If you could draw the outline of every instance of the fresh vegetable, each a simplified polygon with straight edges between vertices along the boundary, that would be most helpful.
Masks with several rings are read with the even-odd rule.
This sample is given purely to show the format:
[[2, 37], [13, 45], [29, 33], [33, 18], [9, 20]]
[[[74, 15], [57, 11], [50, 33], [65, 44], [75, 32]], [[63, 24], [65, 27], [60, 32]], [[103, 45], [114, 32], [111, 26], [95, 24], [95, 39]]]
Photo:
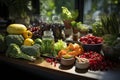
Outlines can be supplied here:
[[5, 41], [5, 36], [1, 34], [0, 35], [0, 46], [1, 44], [0, 48], [0, 52], [5, 52], [5, 51], [7, 47]]
[[32, 56], [30, 56], [28, 55], [23, 53], [18, 45], [14, 43], [11, 43], [8, 47], [7, 51], [6, 52], [6, 56], [8, 56], [14, 58], [21, 58], [31, 61], [33, 61], [37, 59]]
[[106, 34], [111, 34], [118, 35], [119, 33], [119, 29], [120, 23], [119, 25], [120, 21], [119, 17], [115, 14], [110, 14], [112, 15], [109, 15], [105, 16], [107, 15], [101, 16], [102, 29], [105, 35]]
[[58, 53], [58, 57], [60, 58], [64, 55], [68, 54], [74, 56], [72, 57], [77, 56], [83, 53], [83, 49], [81, 45], [80, 47], [80, 45], [76, 43], [72, 44], [74, 43], [69, 43], [69, 44], [65, 49], [61, 49]]
[[54, 53], [56, 57], [58, 53], [61, 49], [65, 49], [67, 46], [66, 42], [65, 42], [62, 40], [57, 40], [59, 41], [55, 42], [54, 47]]
[[32, 38], [32, 34], [33, 35], [31, 31], [29, 30], [27, 30], [23, 32], [23, 35], [25, 39], [28, 38]]
[[76, 24], [78, 29], [81, 31], [79, 32], [88, 32], [89, 28], [89, 27], [81, 22], [77, 22]]
[[34, 44], [33, 46], [29, 46], [23, 45], [21, 47], [21, 51], [26, 54], [32, 56], [37, 57], [35, 58], [40, 57], [40, 50], [41, 46], [38, 44]]
[[65, 17], [66, 15], [66, 18], [71, 19], [72, 19], [72, 15], [70, 11], [68, 10], [69, 9], [63, 6], [62, 8], [62, 12]]
[[66, 42], [65, 42], [62, 40], [58, 40], [54, 45], [54, 50], [58, 52], [59, 51], [62, 49], [66, 48], [67, 46]]
[[62, 12], [61, 16], [63, 20], [75, 20], [76, 19], [78, 15], [78, 11], [77, 10], [73, 11], [69, 11], [67, 7], [62, 6], [61, 9], [62, 7]]
[[6, 43], [7, 47], [8, 46], [12, 43], [14, 43], [20, 46], [23, 44], [24, 40], [23, 36], [21, 35], [10, 34], [5, 37]]
[[45, 38], [47, 39], [42, 39], [42, 41], [41, 52], [43, 56], [55, 56], [54, 53], [54, 40], [51, 38]]
[[28, 46], [32, 46], [34, 43], [33, 39], [29, 38], [26, 38], [24, 41], [24, 45]]
[[105, 32], [104, 31], [102, 24], [102, 22], [101, 21], [97, 21], [93, 23], [92, 26], [93, 35], [99, 36], [103, 36]]
[[103, 36], [104, 41], [104, 45], [105, 44], [108, 46], [115, 46], [116, 43], [115, 42], [117, 39], [117, 35], [109, 34], [107, 34]]
[[72, 27], [77, 29], [81, 31], [86, 31], [87, 33], [89, 29], [87, 25], [83, 24], [81, 23], [83, 22], [76, 22], [75, 20], [71, 22], [71, 25]]
[[120, 50], [120, 41], [119, 37], [115, 36], [117, 35], [109, 34], [107, 34], [103, 36], [104, 40], [104, 45], [103, 43], [102, 49], [104, 56], [105, 57], [110, 60], [117, 62], [119, 62], [120, 52], [119, 54]]
[[37, 37], [34, 41], [35, 44], [37, 44], [41, 45], [42, 43], [42, 39], [38, 38]]
[[10, 34], [23, 34], [23, 32], [27, 30], [26, 26], [22, 24], [10, 24], [7, 28], [7, 32]]

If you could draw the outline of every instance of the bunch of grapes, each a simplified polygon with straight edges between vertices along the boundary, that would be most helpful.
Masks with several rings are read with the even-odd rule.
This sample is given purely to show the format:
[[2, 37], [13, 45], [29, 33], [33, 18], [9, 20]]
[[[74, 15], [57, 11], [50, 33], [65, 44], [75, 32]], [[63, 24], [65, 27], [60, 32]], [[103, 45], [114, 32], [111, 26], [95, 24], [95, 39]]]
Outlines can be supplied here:
[[41, 22], [39, 25], [40, 26], [32, 26], [29, 28], [27, 29], [29, 30], [33, 33], [33, 37], [34, 39], [37, 38], [42, 38], [43, 32], [46, 30], [50, 30], [51, 26], [50, 24]]
[[86, 58], [89, 59], [89, 65], [90, 63], [89, 69], [92, 70], [96, 71], [97, 70], [101, 70], [101, 71], [110, 69], [111, 67], [112, 69], [112, 63], [110, 61], [106, 61], [103, 55], [100, 54], [96, 52], [90, 51], [91, 52], [86, 52], [78, 57], [82, 58]]
[[33, 37], [34, 39], [41, 36], [41, 28], [39, 27], [31, 27], [27, 29], [29, 30], [33, 33]]

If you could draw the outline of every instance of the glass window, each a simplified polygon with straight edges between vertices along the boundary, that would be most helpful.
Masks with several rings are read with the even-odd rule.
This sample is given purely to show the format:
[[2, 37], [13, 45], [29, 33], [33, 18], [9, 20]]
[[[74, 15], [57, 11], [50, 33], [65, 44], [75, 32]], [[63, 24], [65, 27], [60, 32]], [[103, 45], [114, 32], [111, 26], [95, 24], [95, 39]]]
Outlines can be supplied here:
[[84, 0], [84, 23], [89, 24], [93, 23], [94, 21], [99, 20], [100, 16], [103, 15], [108, 15], [114, 13], [117, 15], [120, 15], [120, 7], [119, 3], [120, 5], [120, 0]]
[[[107, 14], [115, 13], [116, 15], [120, 15], [120, 0], [84, 0], [84, 7], [81, 7], [80, 6], [81, 11], [80, 9], [79, 14], [83, 13], [84, 14], [82, 15], [77, 16], [79, 17], [79, 19], [83, 17], [83, 21], [84, 23], [89, 25], [90, 24], [91, 24], [97, 20], [99, 20], [101, 15], [109, 15]], [[60, 15], [62, 10], [61, 7], [63, 6], [67, 7], [70, 11], [74, 11], [76, 6], [77, 5], [81, 6], [80, 2], [79, 1], [81, 0], [39, 0], [40, 7], [39, 10], [40, 8], [39, 12], [40, 11], [38, 15], [40, 15], [42, 20], [45, 21], [51, 22], [53, 18], [54, 19], [56, 20], [61, 18]], [[75, 1], [77, 1], [80, 3], [75, 3]], [[82, 13], [82, 9], [81, 8], [85, 8], [84, 9]]]
[[[52, 21], [52, 19], [57, 19], [56, 17], [59, 17], [60, 18], [61, 11], [62, 11], [61, 7], [63, 6], [67, 7], [70, 11], [74, 10], [75, 8], [74, 9], [75, 0], [40, 0], [40, 15], [42, 16], [43, 20], [46, 19], [48, 21]], [[52, 18], [52, 17], [53, 17], [54, 18]]]

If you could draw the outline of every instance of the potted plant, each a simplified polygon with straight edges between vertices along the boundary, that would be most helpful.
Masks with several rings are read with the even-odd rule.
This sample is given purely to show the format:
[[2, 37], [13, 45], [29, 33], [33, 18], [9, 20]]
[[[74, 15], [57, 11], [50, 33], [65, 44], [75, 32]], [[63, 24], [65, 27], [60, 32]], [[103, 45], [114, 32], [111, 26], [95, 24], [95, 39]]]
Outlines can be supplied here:
[[86, 35], [88, 33], [89, 29], [89, 27], [81, 22], [72, 21], [71, 24], [71, 25], [73, 29], [73, 34], [75, 34], [79, 32], [80, 32], [81, 35]]
[[71, 28], [71, 21], [75, 20], [77, 18], [78, 14], [77, 10], [75, 11], [69, 11], [68, 8], [64, 7], [63, 5], [62, 7], [62, 12], [61, 17], [65, 26], [65, 28]]
[[71, 24], [71, 25], [73, 29], [73, 34], [77, 34], [79, 30], [77, 26], [77, 22], [76, 21], [72, 21]]

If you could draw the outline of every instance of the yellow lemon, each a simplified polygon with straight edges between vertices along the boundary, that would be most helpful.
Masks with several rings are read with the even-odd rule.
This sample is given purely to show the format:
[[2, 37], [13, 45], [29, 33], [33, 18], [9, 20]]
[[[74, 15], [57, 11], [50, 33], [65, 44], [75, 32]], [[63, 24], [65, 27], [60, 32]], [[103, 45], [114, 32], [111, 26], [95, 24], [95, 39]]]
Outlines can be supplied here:
[[32, 46], [34, 43], [33, 39], [29, 38], [28, 38], [24, 40], [24, 45], [28, 46]]

